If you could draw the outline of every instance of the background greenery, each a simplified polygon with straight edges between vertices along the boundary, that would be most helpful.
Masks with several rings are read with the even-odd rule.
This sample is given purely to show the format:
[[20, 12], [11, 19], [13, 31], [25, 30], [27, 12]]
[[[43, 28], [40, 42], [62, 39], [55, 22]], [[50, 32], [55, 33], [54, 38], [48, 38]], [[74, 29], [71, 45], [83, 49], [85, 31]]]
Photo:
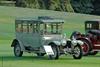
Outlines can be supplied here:
[[70, 13], [55, 11], [45, 10], [33, 9], [25, 8], [11, 7], [0, 6], [0, 40], [7, 39], [13, 39], [15, 35], [15, 31], [13, 30], [15, 30], [14, 25], [15, 18], [24, 17], [28, 17], [28, 18], [32, 17], [30, 18], [35, 18], [39, 16], [49, 16], [57, 18], [61, 18], [65, 20], [64, 31], [67, 35], [68, 37], [70, 36], [72, 32], [76, 30], [84, 33], [84, 21], [91, 19], [99, 19], [100, 17], [98, 16], [89, 15], [81, 14]]
[[[100, 15], [100, 0], [0, 0], [0, 5], [5, 5], [3, 4], [7, 5], [7, 4], [8, 3], [8, 6], [9, 5], [12, 6], [10, 5], [11, 3], [13, 7], [14, 3], [16, 5], [14, 6], [21, 7], [26, 7], [31, 8], [42, 9], [51, 10], [58, 11], [71, 12], [82, 13], [89, 14]], [[6, 2], [5, 3], [3, 2], [2, 4], [2, 1], [15, 1], [10, 3], [8, 2]]]

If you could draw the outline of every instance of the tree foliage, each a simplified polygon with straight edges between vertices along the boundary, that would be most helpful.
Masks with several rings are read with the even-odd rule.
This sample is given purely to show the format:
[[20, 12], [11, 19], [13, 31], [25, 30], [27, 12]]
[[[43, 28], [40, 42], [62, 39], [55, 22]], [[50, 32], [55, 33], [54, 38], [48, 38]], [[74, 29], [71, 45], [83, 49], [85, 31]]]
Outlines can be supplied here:
[[100, 15], [100, 0], [93, 0], [92, 5], [93, 3], [94, 9], [93, 11], [92, 14], [99, 15]]
[[100, 0], [0, 0], [1, 1], [16, 1], [16, 6], [19, 7], [26, 7], [31, 8], [42, 9], [53, 10], [58, 11], [73, 12], [82, 13], [89, 14], [93, 14], [100, 15]]
[[81, 13], [91, 13], [92, 12], [94, 7], [93, 8], [92, 0], [71, 0], [72, 5], [75, 11]]
[[24, 7], [34, 8], [45, 9], [52, 10], [61, 11], [74, 12], [74, 11], [71, 5], [70, 0], [15, 0], [17, 1], [17, 5], [15, 6], [23, 6], [21, 7], [25, 6]]

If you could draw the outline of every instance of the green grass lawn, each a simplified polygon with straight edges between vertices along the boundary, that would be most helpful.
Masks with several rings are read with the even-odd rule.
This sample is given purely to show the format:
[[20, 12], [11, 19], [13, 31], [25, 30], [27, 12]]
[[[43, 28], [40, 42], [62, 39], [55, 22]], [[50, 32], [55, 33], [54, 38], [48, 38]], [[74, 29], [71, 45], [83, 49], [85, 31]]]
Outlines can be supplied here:
[[[64, 29], [64, 31], [67, 35], [69, 37], [71, 33], [75, 30], [77, 30], [84, 33], [84, 22], [85, 20], [94, 19], [100, 19], [100, 17], [98, 16], [88, 15], [82, 14], [68, 13], [64, 12], [50, 11], [44, 10], [32, 9], [24, 8], [10, 7], [0, 6], [0, 67], [2, 67], [3, 64], [3, 67], [100, 67], [100, 54], [99, 52], [96, 56], [92, 56], [84, 57], [80, 60], [76, 60], [72, 58], [73, 57], [69, 55], [67, 56], [61, 56], [59, 60], [48, 60], [47, 56], [43, 57], [38, 57], [34, 54], [30, 53], [32, 54], [25, 53], [23, 57], [19, 58], [14, 57], [13, 53], [13, 49], [10, 46], [13, 38], [15, 38], [14, 24], [15, 18], [23, 17], [34, 18], [38, 17], [39, 16], [49, 16], [59, 18], [61, 18], [65, 20]], [[2, 61], [3, 59], [3, 63]]]
[[[17, 58], [14, 56], [13, 52], [13, 48], [10, 47], [11, 41], [12, 40], [0, 40], [0, 67], [2, 67], [2, 63], [3, 65], [3, 67], [100, 67], [100, 53], [99, 53], [95, 56], [88, 56], [81, 58], [83, 59], [78, 60], [72, 59], [74, 58], [70, 55], [64, 56], [66, 55], [60, 56], [61, 57], [57, 60], [49, 60], [47, 56], [42, 57], [38, 57], [34, 54], [33, 53], [29, 54], [30, 53], [24, 53], [23, 57]], [[3, 59], [3, 63], [2, 61]]]

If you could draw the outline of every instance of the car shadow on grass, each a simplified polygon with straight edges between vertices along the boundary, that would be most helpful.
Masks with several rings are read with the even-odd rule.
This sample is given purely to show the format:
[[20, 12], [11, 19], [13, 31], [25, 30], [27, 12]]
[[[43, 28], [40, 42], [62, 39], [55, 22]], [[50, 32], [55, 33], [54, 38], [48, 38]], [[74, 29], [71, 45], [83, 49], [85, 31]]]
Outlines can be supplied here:
[[100, 55], [89, 55], [87, 56], [83, 56], [86, 57], [90, 57], [93, 58], [91, 57], [100, 58]]
[[0, 61], [2, 61], [2, 60], [5, 61], [29, 61], [42, 60], [48, 60], [48, 58], [46, 57], [32, 56], [25, 56], [21, 57], [9, 56], [1, 56], [0, 59], [1, 59]]
[[[40, 61], [44, 60], [42, 61], [47, 60], [51, 60], [47, 57], [49, 56], [39, 57], [41, 56], [24, 56], [20, 57], [10, 56], [1, 56], [0, 59], [1, 62], [2, 60], [5, 61], [33, 61], [42, 60]], [[66, 57], [68, 56], [64, 57], [59, 57], [58, 61], [59, 60], [75, 60], [71, 57]]]

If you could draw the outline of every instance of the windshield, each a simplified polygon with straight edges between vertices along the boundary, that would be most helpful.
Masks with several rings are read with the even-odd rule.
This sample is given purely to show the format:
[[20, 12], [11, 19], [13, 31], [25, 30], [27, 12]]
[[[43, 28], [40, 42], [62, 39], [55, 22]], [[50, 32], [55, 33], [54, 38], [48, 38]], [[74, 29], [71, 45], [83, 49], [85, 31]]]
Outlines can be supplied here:
[[40, 30], [45, 34], [61, 34], [62, 32], [62, 23], [54, 23], [50, 24], [52, 23], [49, 23], [45, 24], [40, 24]]

